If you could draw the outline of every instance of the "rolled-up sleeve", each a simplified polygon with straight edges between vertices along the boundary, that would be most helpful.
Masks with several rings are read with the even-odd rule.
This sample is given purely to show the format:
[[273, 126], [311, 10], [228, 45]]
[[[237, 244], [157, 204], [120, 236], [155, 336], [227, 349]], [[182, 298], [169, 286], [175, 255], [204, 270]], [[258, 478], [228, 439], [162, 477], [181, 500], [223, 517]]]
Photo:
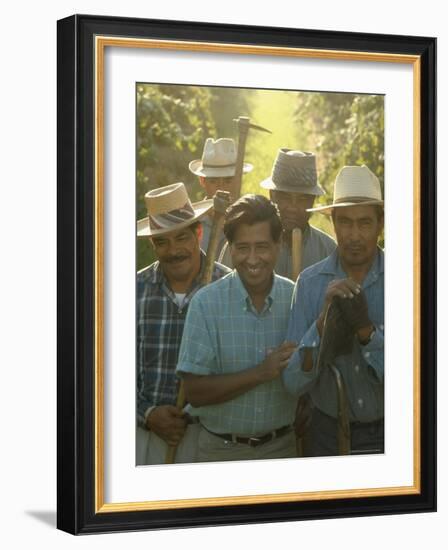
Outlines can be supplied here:
[[[318, 353], [320, 342], [320, 337], [316, 326], [315, 317], [317, 317], [313, 311], [310, 293], [307, 289], [307, 281], [303, 281], [299, 278], [294, 291], [288, 328], [287, 337], [287, 341], [294, 341], [298, 343], [298, 348], [292, 356], [287, 367], [282, 374], [284, 386], [288, 392], [295, 396], [305, 393], [311, 388], [317, 378], [318, 373], [316, 367]], [[313, 368], [309, 371], [304, 371], [302, 367], [305, 357], [305, 352], [311, 348], [313, 356]]]
[[365, 362], [371, 367], [372, 367], [379, 381], [384, 382], [384, 331], [378, 327], [375, 327], [375, 332], [370, 342], [364, 346], [362, 346], [361, 354]]
[[176, 374], [180, 376], [185, 372], [200, 375], [207, 375], [216, 373], [216, 355], [214, 343], [215, 339], [212, 334], [209, 322], [210, 317], [207, 313], [207, 305], [202, 298], [201, 292], [199, 293], [191, 300], [185, 322], [183, 334], [180, 348]]

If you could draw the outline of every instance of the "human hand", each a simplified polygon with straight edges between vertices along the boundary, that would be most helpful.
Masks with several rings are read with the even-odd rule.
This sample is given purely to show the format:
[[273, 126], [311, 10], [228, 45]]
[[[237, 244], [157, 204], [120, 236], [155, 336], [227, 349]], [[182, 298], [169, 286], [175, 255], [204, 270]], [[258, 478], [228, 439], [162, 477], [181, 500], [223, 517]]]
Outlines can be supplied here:
[[285, 341], [276, 348], [268, 352], [264, 360], [257, 368], [262, 382], [268, 382], [278, 377], [287, 366], [290, 358], [297, 348], [297, 343]]
[[351, 300], [361, 292], [361, 286], [350, 278], [344, 279], [336, 279], [330, 282], [327, 288], [325, 295], [323, 308], [317, 320], [316, 324], [320, 335], [322, 336], [323, 325], [325, 316], [329, 306], [335, 299], [346, 300]]
[[170, 446], [177, 446], [185, 433], [186, 429], [187, 423], [184, 411], [177, 407], [170, 405], [162, 405], [154, 408], [149, 414], [146, 421], [148, 429], [154, 432], [166, 442]]
[[373, 326], [369, 317], [367, 300], [364, 293], [361, 289], [358, 294], [351, 299], [343, 298], [339, 296], [334, 297], [333, 301], [340, 311], [345, 319], [352, 329], [354, 333], [358, 333], [362, 329]]

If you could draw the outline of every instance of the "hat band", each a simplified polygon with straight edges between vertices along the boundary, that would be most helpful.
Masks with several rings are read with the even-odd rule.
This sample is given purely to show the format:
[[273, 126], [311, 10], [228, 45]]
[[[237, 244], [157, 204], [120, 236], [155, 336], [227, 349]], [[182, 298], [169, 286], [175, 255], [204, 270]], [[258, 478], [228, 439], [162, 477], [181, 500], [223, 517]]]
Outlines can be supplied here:
[[202, 161], [202, 166], [205, 168], [224, 168], [235, 167], [236, 165], [236, 163], [226, 164], [211, 164], [203, 162]]
[[167, 229], [184, 222], [194, 218], [195, 214], [194, 210], [190, 202], [186, 202], [181, 208], [172, 210], [167, 212], [155, 215], [153, 214], [149, 214], [149, 224], [151, 229]]
[[374, 197], [371, 197], [351, 196], [349, 197], [342, 197], [335, 200], [333, 204], [343, 203], [347, 202], [351, 202], [358, 203], [378, 200], [378, 201], [382, 200]]

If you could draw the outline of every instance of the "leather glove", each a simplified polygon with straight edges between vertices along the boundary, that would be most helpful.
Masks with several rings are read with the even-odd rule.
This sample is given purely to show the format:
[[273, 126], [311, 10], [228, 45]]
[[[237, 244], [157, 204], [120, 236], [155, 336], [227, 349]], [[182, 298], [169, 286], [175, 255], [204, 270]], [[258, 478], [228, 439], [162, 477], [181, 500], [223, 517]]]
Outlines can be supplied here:
[[341, 355], [345, 355], [352, 352], [355, 334], [352, 328], [345, 318], [335, 299], [334, 299], [331, 304], [327, 314], [325, 326], [325, 334], [320, 352], [324, 363], [330, 362], [335, 358]]
[[340, 312], [342, 316], [353, 332], [356, 333], [361, 329], [367, 327], [372, 324], [369, 317], [367, 301], [366, 300], [365, 294], [361, 289], [360, 293], [351, 298], [342, 298], [338, 296], [334, 297], [333, 302]]

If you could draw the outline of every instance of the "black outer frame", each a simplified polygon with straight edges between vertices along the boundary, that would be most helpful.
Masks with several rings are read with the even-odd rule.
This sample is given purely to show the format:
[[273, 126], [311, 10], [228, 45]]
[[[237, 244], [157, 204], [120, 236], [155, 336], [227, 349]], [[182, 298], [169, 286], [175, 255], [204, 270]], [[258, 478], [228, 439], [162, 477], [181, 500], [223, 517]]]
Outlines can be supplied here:
[[[57, 482], [57, 527], [72, 534], [167, 528], [254, 523], [436, 511], [436, 170], [436, 38], [261, 27], [79, 15], [58, 21], [57, 57], [58, 77], [57, 99], [58, 129], [57, 173], [58, 181], [58, 243], [57, 247], [58, 305], [57, 449], [58, 457]], [[358, 498], [319, 501], [220, 506], [153, 511], [94, 513], [95, 472], [94, 467], [94, 217], [94, 35], [276, 46], [419, 55], [421, 63], [421, 339], [421, 494], [415, 495]]]

